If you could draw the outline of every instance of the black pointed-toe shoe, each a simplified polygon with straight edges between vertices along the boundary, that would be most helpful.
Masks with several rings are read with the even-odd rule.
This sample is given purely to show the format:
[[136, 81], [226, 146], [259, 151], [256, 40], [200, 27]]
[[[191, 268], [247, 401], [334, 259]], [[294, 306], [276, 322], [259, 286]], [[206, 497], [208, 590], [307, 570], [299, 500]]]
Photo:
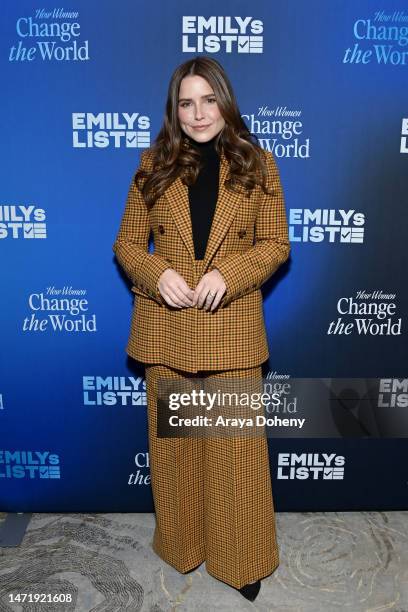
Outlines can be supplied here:
[[252, 583], [245, 585], [237, 590], [247, 599], [251, 601], [255, 600], [260, 590], [261, 585], [261, 581], [259, 580], [254, 583]]

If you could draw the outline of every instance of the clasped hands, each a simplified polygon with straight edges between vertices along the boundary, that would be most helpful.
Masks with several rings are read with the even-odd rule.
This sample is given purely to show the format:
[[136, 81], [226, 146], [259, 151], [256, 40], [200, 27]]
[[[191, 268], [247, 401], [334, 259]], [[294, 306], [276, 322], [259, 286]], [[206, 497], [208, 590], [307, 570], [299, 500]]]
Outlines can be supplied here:
[[161, 295], [167, 304], [176, 308], [189, 307], [197, 307], [212, 311], [217, 307], [227, 289], [222, 275], [216, 268], [204, 274], [194, 290], [190, 288], [183, 277], [174, 269], [168, 268], [161, 275], [158, 280], [157, 287]]

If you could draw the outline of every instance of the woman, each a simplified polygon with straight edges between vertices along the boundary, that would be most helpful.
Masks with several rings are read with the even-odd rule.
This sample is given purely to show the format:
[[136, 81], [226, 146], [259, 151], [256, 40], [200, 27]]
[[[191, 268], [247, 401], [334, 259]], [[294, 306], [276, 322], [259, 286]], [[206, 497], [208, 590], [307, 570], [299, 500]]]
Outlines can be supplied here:
[[[157, 436], [159, 380], [186, 381], [196, 376], [215, 384], [231, 378], [262, 380], [261, 365], [269, 356], [264, 320], [260, 287], [289, 256], [290, 247], [284, 201], [278, 170], [273, 155], [259, 147], [241, 117], [230, 82], [221, 65], [215, 59], [199, 56], [180, 65], [170, 79], [164, 123], [152, 147], [142, 154], [140, 167], [131, 183], [124, 213], [113, 249], [121, 266], [133, 283], [132, 290], [137, 294], [126, 352], [145, 364], [148, 414], [150, 467], [156, 518], [153, 549], [163, 559], [184, 574], [205, 562], [208, 573], [237, 589], [252, 602], [259, 592], [260, 580], [274, 571], [279, 563], [266, 436], [223, 438], [166, 438]], [[150, 232], [154, 237], [154, 254], [147, 251]]]

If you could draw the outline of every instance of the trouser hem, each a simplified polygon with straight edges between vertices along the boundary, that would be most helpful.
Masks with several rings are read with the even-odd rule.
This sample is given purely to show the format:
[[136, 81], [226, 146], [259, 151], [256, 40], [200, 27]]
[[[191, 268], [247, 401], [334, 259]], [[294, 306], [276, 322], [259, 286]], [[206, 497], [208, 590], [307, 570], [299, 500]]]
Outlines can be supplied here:
[[202, 564], [205, 560], [204, 556], [198, 552], [195, 556], [189, 557], [194, 560], [187, 564], [181, 565], [167, 558], [156, 548], [154, 543], [152, 541], [151, 545], [152, 549], [160, 559], [161, 559], [179, 572], [183, 574], [188, 572]]
[[208, 574], [220, 581], [225, 583], [234, 588], [239, 589], [248, 583], [263, 579], [273, 574], [278, 567], [280, 563], [279, 562], [270, 569], [252, 576], [238, 580], [229, 577], [224, 573], [220, 573], [215, 570], [211, 569], [211, 566], [206, 565], [206, 570]]

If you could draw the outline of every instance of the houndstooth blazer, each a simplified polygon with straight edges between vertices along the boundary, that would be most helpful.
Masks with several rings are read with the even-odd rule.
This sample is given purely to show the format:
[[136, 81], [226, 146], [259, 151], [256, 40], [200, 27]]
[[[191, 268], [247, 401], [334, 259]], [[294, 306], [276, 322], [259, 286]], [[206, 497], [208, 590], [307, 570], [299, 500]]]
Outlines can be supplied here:
[[[171, 267], [183, 276], [190, 288], [194, 289], [201, 277], [198, 272], [195, 257], [187, 187], [178, 176], [148, 212], [143, 198], [132, 178], [120, 227], [112, 248], [120, 265], [132, 282], [132, 291], [136, 294], [126, 352], [136, 360], [146, 363], [158, 363], [189, 372], [205, 370], [225, 370], [255, 366], [265, 361], [269, 354], [263, 311], [261, 286], [289, 256], [290, 246], [284, 198], [277, 166], [272, 152], [264, 151], [268, 172], [267, 186], [274, 188], [274, 195], [266, 195], [257, 184], [249, 199], [243, 194], [232, 193], [223, 185], [228, 173], [229, 164], [222, 151], [220, 159], [219, 193], [201, 273], [217, 268], [223, 276], [227, 289], [219, 305], [213, 312], [195, 307], [172, 308], [167, 304], [157, 289], [158, 279], [164, 270]], [[150, 167], [152, 154], [147, 149], [141, 155], [141, 167]], [[148, 246], [151, 231], [153, 235], [154, 253], [149, 253]]]

